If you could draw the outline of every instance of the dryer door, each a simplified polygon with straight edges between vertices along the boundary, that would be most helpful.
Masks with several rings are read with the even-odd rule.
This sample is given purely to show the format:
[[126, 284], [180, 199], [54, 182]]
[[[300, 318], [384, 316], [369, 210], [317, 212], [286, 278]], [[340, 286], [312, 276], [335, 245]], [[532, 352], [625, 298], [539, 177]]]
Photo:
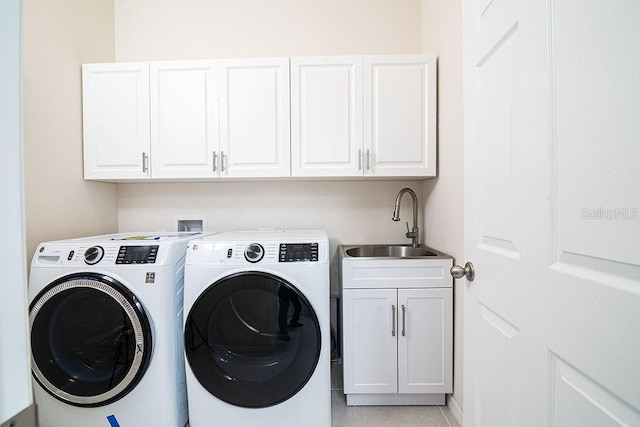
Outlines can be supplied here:
[[82, 273], [64, 277], [50, 284], [39, 293], [30, 305], [30, 315], [33, 376], [46, 391], [59, 400], [75, 406], [102, 406], [120, 399], [132, 390], [142, 377], [148, 366], [152, 349], [151, 327], [147, 315], [135, 295], [119, 282], [108, 276], [90, 273]]
[[298, 393], [310, 379], [316, 367], [320, 355], [321, 341], [320, 325], [311, 304], [296, 287], [279, 277], [267, 273], [249, 271], [228, 276], [210, 285], [198, 298], [191, 309], [185, 324], [185, 346], [186, 358], [193, 373], [202, 386], [217, 398], [236, 406], [252, 408], [259, 408], [277, 405]]

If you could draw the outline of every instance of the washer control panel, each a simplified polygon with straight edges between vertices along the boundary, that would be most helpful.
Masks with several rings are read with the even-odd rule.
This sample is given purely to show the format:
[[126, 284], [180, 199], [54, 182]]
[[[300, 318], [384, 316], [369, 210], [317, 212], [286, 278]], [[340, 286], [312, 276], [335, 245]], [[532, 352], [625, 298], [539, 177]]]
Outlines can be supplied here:
[[279, 251], [279, 262], [303, 262], [307, 261], [316, 262], [318, 261], [318, 243], [281, 243]]
[[141, 246], [126, 246], [120, 246], [116, 260], [116, 264], [151, 264], [156, 262], [159, 245]]

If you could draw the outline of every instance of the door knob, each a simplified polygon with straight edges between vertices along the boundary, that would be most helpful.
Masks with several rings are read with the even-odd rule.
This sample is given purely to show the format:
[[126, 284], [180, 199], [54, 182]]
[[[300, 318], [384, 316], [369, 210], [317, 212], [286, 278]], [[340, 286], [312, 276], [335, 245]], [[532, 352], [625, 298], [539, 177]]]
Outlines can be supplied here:
[[475, 270], [473, 265], [471, 262], [467, 262], [464, 267], [464, 268], [458, 265], [454, 265], [450, 270], [451, 276], [455, 279], [459, 279], [464, 276], [470, 282], [474, 280], [475, 276]]

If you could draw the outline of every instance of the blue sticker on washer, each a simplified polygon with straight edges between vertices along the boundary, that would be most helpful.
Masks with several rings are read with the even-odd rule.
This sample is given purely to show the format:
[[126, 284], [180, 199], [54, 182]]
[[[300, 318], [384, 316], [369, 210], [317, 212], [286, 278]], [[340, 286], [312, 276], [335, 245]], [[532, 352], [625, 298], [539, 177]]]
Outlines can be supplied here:
[[110, 415], [106, 417], [109, 422], [111, 427], [120, 427], [120, 425], [117, 420], [115, 416], [116, 415]]

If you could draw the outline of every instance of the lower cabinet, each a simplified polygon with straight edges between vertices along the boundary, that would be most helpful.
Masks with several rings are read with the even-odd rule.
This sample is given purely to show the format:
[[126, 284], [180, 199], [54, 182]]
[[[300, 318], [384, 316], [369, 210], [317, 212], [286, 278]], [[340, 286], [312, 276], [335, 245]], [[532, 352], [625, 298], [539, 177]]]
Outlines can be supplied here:
[[452, 393], [452, 288], [414, 288], [410, 289], [344, 289], [342, 298], [343, 320], [343, 343], [344, 388], [348, 405], [378, 405], [445, 404], [445, 393]]

